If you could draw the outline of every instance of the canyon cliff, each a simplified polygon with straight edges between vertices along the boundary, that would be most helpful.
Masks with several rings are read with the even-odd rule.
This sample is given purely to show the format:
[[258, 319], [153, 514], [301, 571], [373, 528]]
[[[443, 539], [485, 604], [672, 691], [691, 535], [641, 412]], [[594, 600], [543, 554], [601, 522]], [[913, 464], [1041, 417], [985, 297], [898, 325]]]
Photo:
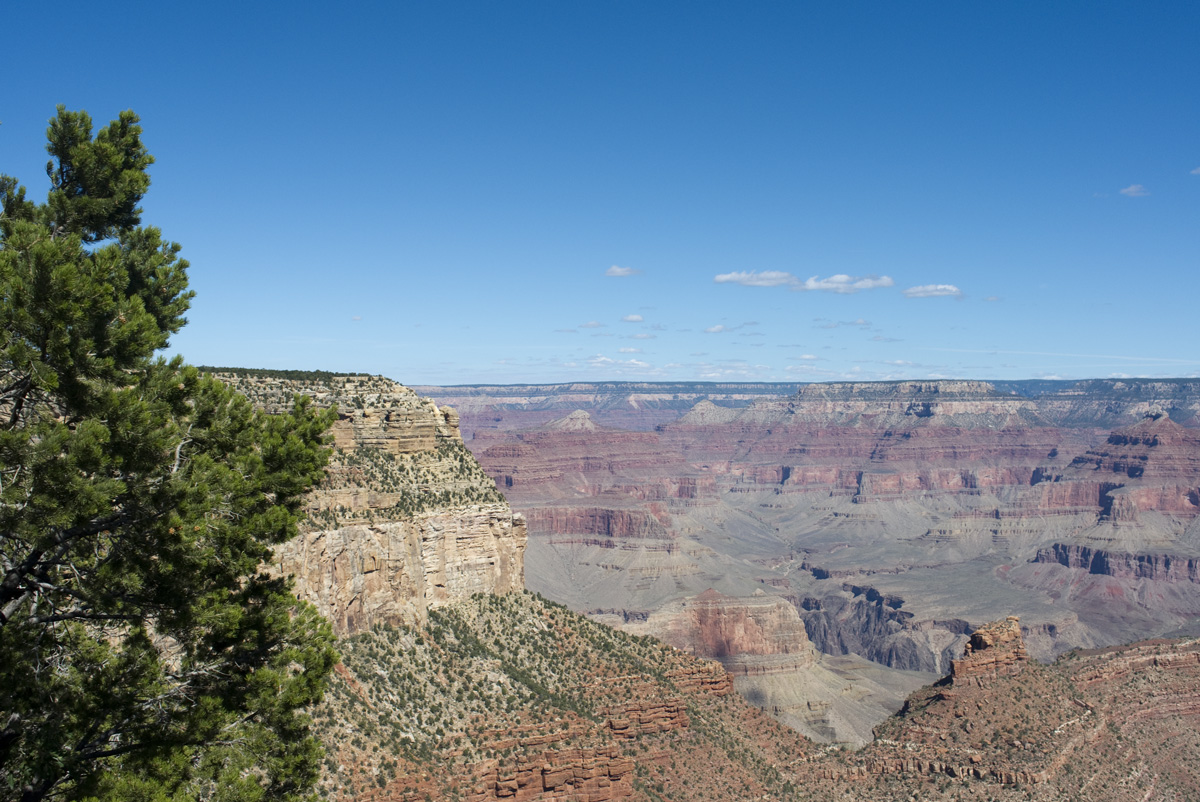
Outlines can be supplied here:
[[378, 624], [422, 623], [431, 609], [480, 594], [506, 593], [523, 590], [526, 529], [523, 517], [513, 512], [462, 443], [455, 409], [438, 406], [405, 387], [382, 377], [318, 374], [295, 378], [266, 371], [240, 371], [215, 374], [270, 412], [286, 408], [295, 394], [310, 396], [317, 407], [338, 406], [338, 417], [332, 428], [332, 452], [326, 480], [310, 495], [300, 536], [276, 549], [277, 564], [283, 573], [293, 576], [296, 595], [314, 604], [333, 624], [336, 635], [343, 636], [367, 630]]

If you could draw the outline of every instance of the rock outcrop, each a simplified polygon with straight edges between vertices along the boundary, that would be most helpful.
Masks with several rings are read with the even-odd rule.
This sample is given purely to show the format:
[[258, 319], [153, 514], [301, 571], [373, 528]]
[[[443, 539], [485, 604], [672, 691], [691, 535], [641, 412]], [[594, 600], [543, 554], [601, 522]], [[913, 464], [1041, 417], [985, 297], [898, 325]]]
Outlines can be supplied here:
[[540, 533], [555, 536], [569, 535], [621, 540], [631, 539], [671, 540], [670, 532], [658, 518], [649, 512], [638, 509], [615, 509], [599, 507], [538, 507], [530, 509], [526, 515], [529, 524]]
[[333, 450], [326, 480], [308, 498], [309, 516], [298, 537], [276, 548], [277, 570], [294, 577], [296, 595], [313, 604], [333, 622], [335, 633], [343, 637], [379, 624], [421, 624], [431, 609], [480, 593], [506, 593], [523, 590], [526, 525], [522, 516], [513, 512], [463, 444], [458, 429], [458, 413], [385, 378], [370, 376], [233, 371], [216, 374], [269, 412], [287, 409], [296, 394], [309, 395], [318, 408], [337, 405], [338, 417], [332, 429]]
[[629, 631], [651, 634], [682, 651], [719, 661], [741, 695], [782, 722], [815, 739], [862, 744], [870, 740], [871, 726], [886, 714], [899, 708], [905, 693], [932, 679], [932, 675], [905, 674], [891, 679], [899, 685], [885, 688], [884, 671], [860, 658], [850, 657], [835, 659], [820, 654], [809, 641], [804, 624], [795, 606], [783, 597], [759, 591], [746, 597], [732, 597], [710, 589], [702, 593], [664, 606], [642, 622], [627, 624]]
[[816, 659], [816, 652], [809, 641], [803, 624], [793, 606], [780, 597], [763, 594], [746, 598], [733, 598], [711, 589], [684, 601], [680, 611], [669, 616], [665, 632], [658, 633], [667, 643], [700, 656], [720, 660], [733, 675], [770, 671], [771, 663], [753, 658], [789, 655], [794, 659], [787, 661], [788, 666], [812, 665]]
[[490, 802], [494, 800], [521, 800], [536, 799], [542, 802], [561, 802], [584, 799], [595, 802], [624, 799], [633, 796], [634, 761], [621, 753], [619, 746], [614, 744], [593, 748], [556, 749], [523, 756], [510, 766], [495, 759], [480, 767], [472, 789], [464, 798], [469, 802]]
[[1184, 428], [1157, 410], [1133, 426], [1112, 432], [1102, 445], [1094, 446], [1072, 460], [1065, 470], [1050, 477], [1051, 483], [1073, 489], [1069, 497], [1097, 498], [1103, 519], [1119, 522], [1136, 522], [1140, 510], [1153, 511], [1188, 517], [1200, 516], [1200, 433]]
[[1167, 554], [1137, 554], [1114, 552], [1077, 544], [1056, 543], [1049, 547], [1039, 549], [1034, 561], [1040, 563], [1053, 563], [1098, 575], [1108, 576], [1120, 579], [1142, 579], [1165, 582], [1179, 582], [1200, 583], [1200, 558]]
[[1022, 638], [1018, 616], [1009, 616], [1003, 620], [990, 623], [975, 630], [970, 637], [962, 658], [951, 663], [951, 678], [955, 685], [972, 682], [981, 686], [996, 678], [1018, 674], [1023, 670], [1029, 659]]

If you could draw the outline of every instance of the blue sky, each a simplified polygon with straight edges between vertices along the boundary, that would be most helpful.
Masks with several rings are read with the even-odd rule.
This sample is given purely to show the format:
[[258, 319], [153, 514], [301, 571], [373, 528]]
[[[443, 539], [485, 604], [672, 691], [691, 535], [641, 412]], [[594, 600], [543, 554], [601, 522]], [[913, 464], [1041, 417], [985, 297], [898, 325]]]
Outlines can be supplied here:
[[139, 112], [155, 163], [143, 218], [183, 245], [197, 299], [173, 348], [198, 364], [367, 371], [412, 384], [623, 379], [814, 381], [849, 378], [1199, 376], [1195, 285], [1200, 255], [1200, 3], [782, 3], [522, 2], [120, 4], [6, 2], [1, 13], [8, 67], [0, 104], [0, 171], [19, 177], [36, 197], [45, 193], [43, 133], [56, 104], [85, 109], [101, 124], [126, 107]]

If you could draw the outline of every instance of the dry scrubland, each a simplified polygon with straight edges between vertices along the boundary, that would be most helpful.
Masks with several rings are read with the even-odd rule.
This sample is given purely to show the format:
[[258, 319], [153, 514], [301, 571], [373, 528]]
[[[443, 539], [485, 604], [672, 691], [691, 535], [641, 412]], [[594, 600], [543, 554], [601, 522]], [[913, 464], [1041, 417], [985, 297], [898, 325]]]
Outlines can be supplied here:
[[315, 722], [328, 751], [321, 794], [340, 800], [697, 800], [1077, 800], [1193, 800], [1200, 789], [1200, 692], [1200, 642], [1164, 641], [1065, 656], [1050, 666], [1027, 660], [1020, 640], [981, 648], [957, 665], [955, 676], [913, 694], [902, 712], [879, 725], [877, 742], [857, 752], [809, 741], [731, 693], [731, 680], [717, 665], [592, 622], [530, 593], [478, 597], [435, 611], [424, 627], [381, 627], [342, 641], [343, 663]]

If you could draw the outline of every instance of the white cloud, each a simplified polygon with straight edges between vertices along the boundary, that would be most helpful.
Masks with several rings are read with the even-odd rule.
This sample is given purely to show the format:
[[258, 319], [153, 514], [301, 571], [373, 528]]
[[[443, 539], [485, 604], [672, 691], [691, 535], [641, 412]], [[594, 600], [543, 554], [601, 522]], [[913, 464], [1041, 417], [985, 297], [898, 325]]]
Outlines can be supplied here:
[[798, 357], [801, 360], [811, 361], [815, 361], [821, 358], [817, 356], [812, 354], [803, 354]]
[[630, 314], [622, 317], [622, 322], [629, 322], [634, 323], [643, 322], [643, 316], [638, 314]]
[[351, 319], [353, 321], [360, 321], [363, 319], [362, 316], [358, 315], [354, 315]]
[[984, 298], [985, 301], [990, 302], [997, 302], [1002, 299], [998, 296], [993, 296], [995, 295]]
[[824, 318], [816, 318], [813, 322], [821, 324], [817, 327], [824, 329], [835, 329], [842, 326], [854, 326], [862, 328], [870, 328], [872, 324], [868, 320], [861, 318], [851, 321], [834, 321]]
[[614, 265], [605, 271], [605, 275], [609, 277], [626, 277], [640, 274], [643, 271], [633, 268]]
[[715, 283], [734, 283], [746, 286], [762, 287], [791, 286], [798, 284], [799, 280], [789, 272], [768, 270], [769, 271], [737, 271], [718, 275], [713, 278]]
[[942, 297], [962, 297], [962, 292], [957, 286], [948, 284], [930, 284], [911, 287], [903, 291], [904, 295], [909, 298]]
[[729, 330], [726, 326], [722, 325], [717, 325], [704, 329], [704, 333], [721, 333]]
[[641, 348], [623, 347], [618, 349], [619, 353], [628, 354], [637, 354], [643, 352]]
[[620, 373], [631, 370], [640, 373], [644, 373], [648, 369], [653, 368], [650, 364], [644, 361], [636, 359], [617, 360], [600, 354], [591, 357], [586, 361], [594, 368], [604, 368]]
[[1200, 167], [1198, 167], [1190, 171], [1191, 176], [1192, 175], [1200, 175]]
[[605, 324], [593, 320], [580, 325], [579, 328], [593, 329], [598, 328], [604, 327]]
[[836, 274], [823, 279], [813, 275], [802, 284], [797, 286], [797, 290], [812, 291], [827, 291], [842, 294], [854, 293], [862, 290], [894, 286], [894, 280], [887, 276], [876, 276], [872, 275], [863, 277], [851, 276], [844, 274]]
[[629, 336], [630, 339], [643, 340], [655, 339], [656, 335], [645, 333], [640, 333]]
[[739, 360], [729, 360], [717, 364], [705, 363], [699, 363], [695, 367], [698, 378], [705, 380], [718, 380], [730, 378], [761, 379], [772, 371], [769, 365], [752, 364]]
[[1147, 196], [1151, 193], [1142, 184], [1133, 184], [1120, 190], [1120, 194], [1130, 197], [1142, 197]]

